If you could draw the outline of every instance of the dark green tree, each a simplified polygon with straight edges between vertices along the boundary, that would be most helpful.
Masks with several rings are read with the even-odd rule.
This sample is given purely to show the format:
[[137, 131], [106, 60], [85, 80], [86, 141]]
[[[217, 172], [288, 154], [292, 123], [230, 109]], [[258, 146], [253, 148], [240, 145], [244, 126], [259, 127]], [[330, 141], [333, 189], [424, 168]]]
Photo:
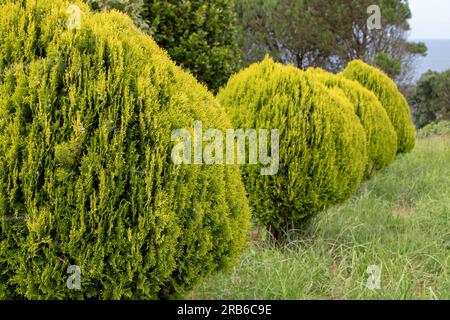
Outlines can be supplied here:
[[236, 71], [240, 63], [240, 56], [236, 38], [236, 25], [235, 0], [127, 0], [123, 1], [115, 0], [87, 0], [95, 10], [115, 9], [128, 13], [133, 19], [135, 24], [152, 36], [159, 45], [168, 51], [169, 55], [183, 68], [190, 71], [197, 79], [205, 84], [213, 91], [217, 91], [219, 87], [225, 84], [231, 74]]
[[285, 63], [291, 63], [301, 68], [312, 66], [318, 66], [330, 71], [339, 71], [350, 61], [357, 59], [376, 65], [401, 84], [406, 83], [411, 79], [413, 62], [415, 57], [426, 53], [426, 46], [421, 43], [412, 43], [407, 41], [407, 33], [410, 29], [408, 22], [412, 15], [406, 0], [377, 0], [381, 15], [381, 28], [369, 28], [368, 21], [372, 14], [367, 10], [374, 2], [370, 0], [255, 0], [237, 0], [238, 19], [243, 59], [246, 64], [261, 60], [267, 52], [276, 60]]
[[430, 123], [435, 121], [446, 120], [450, 120], [450, 70], [441, 73], [435, 72], [430, 70], [421, 76], [421, 77], [417, 83], [416, 89], [410, 100], [413, 108], [413, 113], [417, 127], [421, 128]]
[[211, 90], [215, 91], [227, 81], [230, 75], [236, 71], [239, 64], [239, 57], [235, 31], [235, 0], [191, 0], [187, 1], [171, 0], [145, 0], [146, 18], [150, 26], [150, 33], [157, 43], [167, 50], [171, 57], [184, 68], [189, 70], [202, 82], [208, 85]]
[[398, 59], [392, 58], [386, 53], [382, 52], [374, 56], [375, 57], [373, 63], [382, 70], [390, 77], [394, 79], [395, 78], [401, 75], [401, 63]]
[[285, 63], [290, 63], [303, 69], [309, 66], [331, 66], [332, 62], [330, 58], [332, 54], [331, 48], [328, 44], [332, 39], [332, 34], [323, 28], [321, 24], [315, 19], [307, 2], [302, 0], [237, 0], [238, 28], [243, 64], [248, 65], [261, 60], [268, 54], [277, 61]]

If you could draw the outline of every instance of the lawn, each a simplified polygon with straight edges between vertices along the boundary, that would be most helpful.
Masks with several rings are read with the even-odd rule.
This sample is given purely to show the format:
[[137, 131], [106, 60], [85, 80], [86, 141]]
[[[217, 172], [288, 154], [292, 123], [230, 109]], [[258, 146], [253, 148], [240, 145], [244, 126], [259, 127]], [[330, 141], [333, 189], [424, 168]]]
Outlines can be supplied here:
[[[450, 299], [450, 277], [449, 273], [450, 251], [450, 136], [434, 136], [419, 140], [416, 148], [411, 153], [399, 156], [398, 160], [389, 167], [379, 172], [369, 181], [363, 184], [355, 195], [347, 202], [318, 214], [305, 230], [291, 234], [282, 247], [262, 241], [251, 244], [236, 267], [228, 272], [207, 278], [185, 297], [189, 299]], [[367, 271], [369, 266], [379, 267], [380, 273], [380, 288], [367, 287], [370, 276]]]

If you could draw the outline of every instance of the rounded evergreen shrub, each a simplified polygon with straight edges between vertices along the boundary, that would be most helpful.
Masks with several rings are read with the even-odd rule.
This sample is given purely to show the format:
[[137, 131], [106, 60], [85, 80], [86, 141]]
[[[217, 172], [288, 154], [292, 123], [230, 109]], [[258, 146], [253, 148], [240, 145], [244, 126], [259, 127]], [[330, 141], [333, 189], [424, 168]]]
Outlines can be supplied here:
[[416, 139], [414, 126], [407, 101], [398, 89], [394, 81], [387, 76], [381, 71], [359, 60], [350, 62], [342, 74], [347, 78], [358, 82], [374, 93], [379, 100], [386, 111], [393, 125], [397, 135], [397, 153], [403, 153], [411, 151], [414, 148]]
[[49, 298], [153, 299], [174, 296], [193, 286], [202, 276], [229, 266], [236, 261], [247, 240], [250, 211], [238, 167], [234, 165], [174, 165], [171, 160], [172, 143], [171, 136], [173, 129], [193, 127], [194, 120], [202, 120], [204, 128], [226, 129], [231, 126], [225, 112], [211, 94], [190, 75], [179, 69], [151, 39], [140, 32], [126, 15], [117, 12], [94, 14], [81, 2], [75, 1], [81, 10], [81, 22], [71, 15], [78, 11], [66, 0], [36, 1], [3, 1], [0, 7], [0, 71], [0, 232], [0, 298], [44, 299]]
[[367, 177], [370, 177], [374, 170], [378, 170], [392, 163], [395, 159], [397, 151], [397, 136], [394, 128], [385, 110], [377, 98], [372, 92], [361, 86], [358, 82], [347, 79], [341, 75], [336, 75], [317, 68], [311, 68], [306, 71], [312, 76], [315, 77], [329, 88], [339, 88], [353, 105], [355, 113], [359, 118], [365, 130], [367, 141], [368, 160], [366, 172]]
[[279, 169], [276, 175], [260, 175], [260, 165], [247, 165], [243, 167], [243, 174], [254, 215], [276, 235], [287, 226], [295, 225], [327, 206], [347, 199], [358, 186], [363, 176], [367, 160], [366, 149], [366, 139], [363, 127], [345, 97], [326, 89], [320, 82], [307, 76], [306, 73], [292, 66], [284, 66], [266, 58], [263, 62], [255, 64], [233, 76], [217, 96], [231, 118], [234, 127], [279, 130]]

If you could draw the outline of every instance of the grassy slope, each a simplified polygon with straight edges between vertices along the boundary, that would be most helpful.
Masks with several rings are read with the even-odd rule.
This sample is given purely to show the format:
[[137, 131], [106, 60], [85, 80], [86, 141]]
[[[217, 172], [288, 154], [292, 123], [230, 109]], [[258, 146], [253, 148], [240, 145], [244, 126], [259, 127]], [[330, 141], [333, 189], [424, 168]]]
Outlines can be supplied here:
[[[450, 299], [450, 277], [449, 273], [450, 249], [450, 137], [434, 137], [419, 141], [415, 150], [409, 154], [401, 156], [393, 165], [379, 173], [370, 181], [364, 184], [353, 198], [343, 205], [319, 214], [305, 233], [282, 248], [274, 248], [266, 244], [252, 245], [236, 267], [228, 273], [208, 278], [186, 298], [210, 299]], [[366, 287], [367, 276], [366, 270], [369, 265], [378, 265], [382, 267], [381, 290], [371, 290]]]

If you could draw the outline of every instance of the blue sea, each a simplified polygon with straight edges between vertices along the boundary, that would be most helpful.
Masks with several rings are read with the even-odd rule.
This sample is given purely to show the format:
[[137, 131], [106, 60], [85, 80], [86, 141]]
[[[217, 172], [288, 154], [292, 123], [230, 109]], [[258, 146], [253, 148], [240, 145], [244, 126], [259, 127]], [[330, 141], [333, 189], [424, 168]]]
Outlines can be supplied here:
[[416, 71], [414, 80], [418, 80], [422, 74], [429, 70], [441, 72], [450, 69], [450, 39], [446, 40], [413, 40], [414, 42], [419, 41], [423, 42], [427, 45], [428, 49], [428, 55], [423, 58], [419, 58], [416, 63]]

